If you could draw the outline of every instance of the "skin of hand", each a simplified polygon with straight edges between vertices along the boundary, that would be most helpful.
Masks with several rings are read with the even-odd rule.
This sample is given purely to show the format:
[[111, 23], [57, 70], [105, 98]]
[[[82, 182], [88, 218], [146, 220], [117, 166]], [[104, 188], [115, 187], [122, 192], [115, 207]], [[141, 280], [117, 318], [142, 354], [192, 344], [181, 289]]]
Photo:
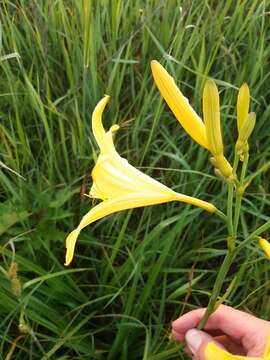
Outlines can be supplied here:
[[[207, 360], [211, 358], [205, 355], [205, 349], [209, 343], [213, 342], [219, 347], [225, 350], [231, 354], [257, 358], [262, 358], [270, 335], [270, 322], [259, 319], [251, 315], [224, 305], [220, 305], [216, 311], [210, 316], [202, 332], [196, 329], [203, 316], [206, 309], [202, 308], [191, 311], [183, 315], [172, 323], [172, 337], [176, 340], [181, 342], [186, 341], [186, 346], [183, 350], [195, 360]], [[233, 358], [229, 356], [224, 356], [224, 358]], [[270, 357], [265, 358], [270, 360]]]

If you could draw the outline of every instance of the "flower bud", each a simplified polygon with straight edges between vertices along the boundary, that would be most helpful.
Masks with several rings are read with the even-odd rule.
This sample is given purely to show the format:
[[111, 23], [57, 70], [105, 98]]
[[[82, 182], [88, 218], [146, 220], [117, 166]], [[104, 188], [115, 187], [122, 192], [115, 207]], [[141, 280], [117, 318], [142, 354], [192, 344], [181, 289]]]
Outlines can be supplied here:
[[248, 145], [248, 140], [255, 126], [256, 120], [256, 114], [253, 112], [251, 112], [246, 119], [241, 128], [239, 134], [238, 139], [236, 143], [236, 150], [237, 154], [241, 156], [245, 153], [248, 153], [249, 148]]
[[241, 128], [243, 125], [248, 116], [249, 107], [250, 103], [250, 97], [249, 88], [247, 84], [246, 83], [242, 85], [239, 90], [237, 102], [237, 122], [238, 132], [240, 133]]
[[223, 145], [221, 132], [220, 121], [220, 112], [219, 95], [217, 87], [213, 80], [207, 80], [204, 87], [203, 94], [203, 109], [204, 121], [206, 129], [207, 140], [208, 140], [210, 150], [213, 155], [223, 154]]
[[227, 160], [223, 155], [218, 155], [220, 156], [216, 156], [215, 158], [217, 166], [220, 171], [225, 178], [229, 178], [232, 174], [232, 168], [228, 161]]
[[203, 95], [203, 110], [206, 133], [210, 151], [213, 154], [214, 160], [210, 160], [216, 168], [218, 168], [223, 177], [228, 178], [232, 173], [232, 167], [224, 156], [223, 149], [223, 144], [221, 131], [220, 120], [220, 112], [219, 95], [217, 87], [213, 80], [207, 80], [204, 88]]
[[270, 258], [270, 243], [265, 239], [261, 237], [258, 238], [259, 244], [260, 246], [268, 258], [269, 260]]

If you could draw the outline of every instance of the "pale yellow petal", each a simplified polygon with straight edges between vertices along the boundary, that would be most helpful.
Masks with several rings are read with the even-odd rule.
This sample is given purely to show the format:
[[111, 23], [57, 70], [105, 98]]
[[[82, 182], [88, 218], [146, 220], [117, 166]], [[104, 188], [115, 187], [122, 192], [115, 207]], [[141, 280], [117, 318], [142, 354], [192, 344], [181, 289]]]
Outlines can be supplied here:
[[250, 103], [250, 94], [248, 85], [245, 83], [240, 87], [237, 100], [237, 123], [238, 131], [239, 133], [242, 126], [246, 120], [248, 115]]
[[210, 212], [214, 212], [216, 209], [214, 205], [198, 199], [174, 192], [170, 190], [166, 193], [145, 192], [131, 193], [108, 200], [104, 201], [93, 208], [83, 217], [78, 227], [67, 236], [66, 243], [66, 248], [67, 248], [65, 265], [69, 265], [73, 257], [76, 240], [81, 230], [92, 223], [108, 215], [121, 211], [129, 209], [154, 205], [172, 201], [178, 201], [188, 203], [202, 208]]
[[142, 193], [135, 193], [129, 194], [122, 196], [117, 197], [113, 199], [104, 201], [94, 207], [85, 215], [83, 217], [78, 227], [69, 234], [66, 240], [66, 258], [65, 265], [68, 266], [71, 262], [73, 258], [75, 245], [78, 236], [81, 230], [88, 225], [106, 216], [123, 210], [145, 206], [158, 204], [173, 200], [171, 195], [167, 196], [153, 193], [154, 194], [149, 194], [144, 192]]
[[65, 264], [63, 265], [67, 266], [70, 264], [73, 258], [74, 254], [75, 246], [77, 238], [81, 230], [75, 229], [67, 236], [66, 241], [66, 249]]
[[219, 95], [217, 87], [214, 81], [210, 80], [207, 80], [204, 87], [203, 94], [203, 109], [204, 121], [206, 129], [207, 138], [209, 145], [210, 152], [214, 155], [218, 155], [223, 154], [223, 145], [221, 132], [220, 119], [220, 112]]
[[174, 200], [175, 200], [189, 204], [190, 204], [203, 209], [211, 213], [214, 213], [217, 209], [213, 204], [199, 199], [195, 197], [188, 196], [180, 193], [175, 193], [175, 197]]
[[95, 138], [99, 146], [101, 153], [109, 151], [111, 152], [115, 151], [114, 145], [112, 139], [112, 133], [118, 129], [118, 125], [113, 125], [108, 132], [106, 132], [103, 126], [102, 119], [102, 115], [104, 111], [105, 107], [108, 102], [110, 97], [107, 95], [100, 100], [96, 106], [92, 115], [92, 130]]
[[205, 360], [263, 360], [263, 358], [261, 357], [249, 357], [245, 356], [233, 355], [219, 347], [213, 342], [209, 342], [205, 349], [204, 356], [205, 354]]
[[119, 156], [116, 152], [114, 155], [108, 154], [99, 156], [97, 163], [92, 171], [92, 175], [94, 182], [94, 187], [90, 190], [90, 195], [93, 196], [99, 192], [103, 195], [100, 197], [109, 199], [113, 197], [122, 195], [126, 193], [135, 192], [146, 191], [162, 193], [167, 193], [171, 190], [167, 187], [129, 164], [127, 160]]
[[174, 80], [160, 63], [154, 60], [151, 64], [152, 73], [156, 84], [161, 94], [177, 119], [183, 127], [188, 134], [198, 143], [205, 148], [209, 150], [208, 140], [207, 142], [205, 127], [203, 122], [201, 119], [190, 105], [188, 99], [184, 96], [175, 83]]

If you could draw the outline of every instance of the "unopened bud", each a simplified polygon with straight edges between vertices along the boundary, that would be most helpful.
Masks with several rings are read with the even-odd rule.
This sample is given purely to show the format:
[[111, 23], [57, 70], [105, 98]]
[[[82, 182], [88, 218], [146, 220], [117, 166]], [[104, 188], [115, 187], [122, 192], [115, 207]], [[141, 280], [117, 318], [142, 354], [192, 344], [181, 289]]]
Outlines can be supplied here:
[[214, 171], [215, 175], [219, 177], [224, 179], [223, 175], [222, 174], [219, 169], [215, 168]]
[[265, 239], [261, 237], [259, 237], [258, 240], [260, 246], [268, 258], [269, 260], [270, 258], [270, 243]]
[[256, 120], [256, 114], [253, 112], [248, 115], [248, 116], [244, 122], [239, 132], [239, 135], [236, 144], [236, 150], [237, 154], [241, 157], [243, 157], [243, 154], [248, 153], [249, 148], [248, 145], [248, 140], [255, 126]]
[[250, 112], [246, 120], [244, 122], [239, 132], [238, 140], [243, 143], [246, 143], [248, 140], [255, 126], [256, 120], [256, 115], [254, 112]]
[[215, 158], [214, 157], [210, 157], [210, 161], [212, 165], [216, 168], [217, 168], [217, 163]]
[[250, 101], [250, 95], [249, 88], [247, 84], [244, 84], [240, 87], [237, 100], [237, 123], [238, 131], [239, 133], [244, 123], [248, 116]]
[[19, 328], [20, 333], [26, 334], [30, 333], [31, 329], [30, 326], [23, 321], [24, 322], [21, 322], [18, 326], [18, 330]]
[[206, 132], [209, 148], [214, 157], [219, 154], [223, 154], [223, 146], [221, 130], [220, 121], [220, 112], [219, 95], [217, 87], [213, 80], [207, 80], [204, 87], [203, 94], [203, 114]]
[[225, 178], [229, 178], [231, 175], [233, 170], [230, 164], [227, 160], [223, 155], [218, 155], [220, 156], [216, 156], [215, 158], [217, 166], [221, 173]]

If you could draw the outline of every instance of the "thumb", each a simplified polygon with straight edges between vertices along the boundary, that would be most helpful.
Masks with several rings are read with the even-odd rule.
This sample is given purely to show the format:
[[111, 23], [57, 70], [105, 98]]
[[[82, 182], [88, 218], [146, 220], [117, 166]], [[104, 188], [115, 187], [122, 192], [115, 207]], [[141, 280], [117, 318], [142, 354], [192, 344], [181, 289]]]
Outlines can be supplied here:
[[194, 357], [194, 359], [199, 360], [207, 360], [207, 359], [204, 354], [205, 347], [206, 347], [209, 342], [214, 342], [217, 346], [222, 348], [222, 347], [219, 343], [215, 342], [213, 338], [211, 336], [204, 332], [196, 329], [189, 329], [185, 335], [185, 338], [187, 345], [192, 353]]

